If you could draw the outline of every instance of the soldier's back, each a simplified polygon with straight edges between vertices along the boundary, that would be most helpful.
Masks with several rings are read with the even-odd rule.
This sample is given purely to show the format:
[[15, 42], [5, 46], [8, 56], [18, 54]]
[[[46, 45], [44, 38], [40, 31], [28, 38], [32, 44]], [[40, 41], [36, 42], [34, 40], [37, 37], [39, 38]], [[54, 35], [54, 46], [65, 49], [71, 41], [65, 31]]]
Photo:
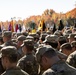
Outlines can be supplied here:
[[76, 68], [76, 51], [75, 51], [69, 55], [66, 61], [68, 64]]
[[42, 75], [76, 75], [76, 69], [72, 67], [66, 63], [62, 61], [59, 61], [59, 62], [55, 64], [50, 68], [43, 73]]
[[38, 69], [38, 65], [34, 55], [31, 53], [32, 54], [27, 54], [19, 60], [18, 64], [17, 65], [21, 67], [21, 69], [25, 71], [31, 75], [37, 75]]
[[0, 75], [30, 75], [19, 68], [11, 68], [7, 70], [2, 74]]

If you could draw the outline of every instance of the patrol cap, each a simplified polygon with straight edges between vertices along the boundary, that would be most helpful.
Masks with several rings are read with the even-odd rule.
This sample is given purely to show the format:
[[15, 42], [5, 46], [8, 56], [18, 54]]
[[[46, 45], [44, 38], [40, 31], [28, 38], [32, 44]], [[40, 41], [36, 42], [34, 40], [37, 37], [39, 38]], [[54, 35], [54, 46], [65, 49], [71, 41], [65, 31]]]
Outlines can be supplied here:
[[5, 29], [4, 30], [3, 28], [2, 33], [6, 31], [9, 31]]
[[39, 35], [35, 33], [30, 33], [29, 36], [32, 36], [34, 38], [39, 38]]
[[21, 44], [22, 48], [24, 46], [34, 46], [33, 40], [29, 39], [25, 39], [27, 40], [24, 40], [22, 46]]
[[20, 41], [24, 41], [26, 38], [27, 37], [23, 35], [19, 35], [21, 36], [18, 36], [17, 40]]
[[61, 51], [63, 51], [63, 49], [72, 50], [72, 47], [70, 43], [65, 43], [61, 45], [60, 50]]
[[58, 36], [56, 35], [48, 35], [45, 37], [45, 41], [43, 41], [44, 43], [49, 42], [57, 42], [58, 40]]
[[16, 47], [12, 46], [5, 46], [7, 47], [3, 47], [0, 52], [0, 57], [6, 56], [10, 57], [18, 54], [17, 51]]
[[76, 41], [72, 41], [71, 44], [71, 46], [76, 48]]
[[16, 37], [20, 36], [21, 35], [23, 34], [20, 32], [18, 33], [16, 33]]
[[25, 36], [28, 36], [28, 32], [23, 32], [21, 33]]
[[69, 29], [70, 30], [66, 30], [64, 34], [64, 35], [68, 35], [67, 36], [73, 32]]
[[75, 36], [76, 34], [72, 33], [71, 35], [70, 33], [68, 38], [75, 38]]
[[34, 37], [28, 35], [26, 38], [27, 39], [35, 40], [34, 39]]
[[12, 32], [10, 31], [6, 31], [2, 33], [2, 37], [6, 36], [7, 37], [11, 37], [12, 36]]
[[33, 36], [32, 37], [36, 36], [36, 33], [29, 33], [29, 36]]
[[40, 62], [41, 60], [41, 56], [42, 58], [43, 54], [50, 50], [50, 51], [53, 50], [55, 50], [49, 45], [42, 45], [41, 47], [37, 48], [36, 57], [37, 57], [37, 61]]
[[62, 41], [65, 40], [66, 42], [66, 37], [64, 36], [60, 36], [58, 39], [58, 41]]
[[61, 36], [62, 34], [62, 32], [58, 30], [54, 32], [54, 35]]

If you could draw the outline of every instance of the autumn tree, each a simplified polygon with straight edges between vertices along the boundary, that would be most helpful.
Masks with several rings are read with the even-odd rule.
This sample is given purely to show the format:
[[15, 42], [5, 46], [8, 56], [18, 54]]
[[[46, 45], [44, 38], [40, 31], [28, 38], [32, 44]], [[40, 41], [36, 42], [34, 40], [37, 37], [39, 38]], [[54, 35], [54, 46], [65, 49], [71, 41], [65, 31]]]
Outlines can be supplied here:
[[26, 27], [31, 29], [31, 30], [36, 28], [36, 26], [37, 26], [35, 22], [31, 21], [30, 21], [26, 23]]

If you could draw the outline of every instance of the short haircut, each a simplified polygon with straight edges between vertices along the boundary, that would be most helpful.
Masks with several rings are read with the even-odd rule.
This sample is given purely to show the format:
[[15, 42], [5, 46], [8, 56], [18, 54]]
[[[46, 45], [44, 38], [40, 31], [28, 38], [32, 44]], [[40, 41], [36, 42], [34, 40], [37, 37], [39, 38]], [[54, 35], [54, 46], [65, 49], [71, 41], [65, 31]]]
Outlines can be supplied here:
[[69, 43], [66, 43], [62, 44], [60, 48], [61, 48], [61, 50], [65, 49], [70, 50], [72, 50], [71, 44]]
[[34, 46], [32, 45], [28, 46], [30, 45], [25, 45], [28, 51], [30, 51], [34, 50]]
[[64, 40], [60, 40], [59, 42], [60, 46], [68, 41]]
[[23, 41], [23, 45], [21, 45], [26, 47], [28, 51], [32, 51], [34, 48], [34, 41], [30, 39], [25, 40]]
[[3, 47], [1, 50], [1, 52], [3, 57], [7, 57], [10, 62], [12, 63], [16, 63], [18, 60], [18, 55], [17, 48], [13, 46], [5, 46], [7, 47]]
[[49, 45], [56, 49], [58, 45], [58, 43], [56, 42], [47, 42]]
[[57, 55], [56, 51], [52, 48], [53, 49], [49, 48], [49, 50], [42, 55], [45, 56], [49, 58], [51, 58], [55, 56], [57, 56]]
[[65, 43], [67, 43], [66, 37], [64, 36], [60, 36], [58, 39], [60, 46]]
[[18, 55], [16, 54], [14, 54], [10, 56], [7, 56], [10, 62], [13, 63], [17, 62], [18, 60]]

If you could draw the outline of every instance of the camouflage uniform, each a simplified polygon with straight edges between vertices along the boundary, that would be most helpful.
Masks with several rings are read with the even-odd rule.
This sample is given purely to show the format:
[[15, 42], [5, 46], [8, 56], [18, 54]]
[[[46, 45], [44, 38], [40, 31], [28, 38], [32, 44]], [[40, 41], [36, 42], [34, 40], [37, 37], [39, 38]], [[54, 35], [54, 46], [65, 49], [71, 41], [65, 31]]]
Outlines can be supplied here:
[[[50, 45], [49, 43], [51, 42], [52, 43], [58, 43], [58, 36], [56, 35], [48, 35], [45, 37], [45, 41], [42, 42], [47, 43]], [[67, 57], [68, 56], [62, 53], [56, 49], [56, 52], [59, 58], [62, 59], [66, 60]], [[52, 46], [52, 45], [51, 44], [51, 46]], [[54, 46], [54, 45], [53, 44], [53, 46]]]
[[[38, 72], [38, 66], [35, 55], [33, 54], [33, 46], [35, 46], [33, 45], [33, 41], [29, 39], [28, 40], [24, 40], [22, 45], [21, 45], [24, 48], [26, 47], [26, 49], [23, 49], [28, 51], [24, 53], [25, 55], [19, 61], [17, 65], [21, 67], [21, 69], [22, 69], [31, 75], [37, 75], [37, 72]], [[29, 53], [29, 49], [27, 48], [27, 45], [29, 48], [31, 48], [30, 50], [30, 53]], [[32, 48], [31, 48], [32, 47]]]
[[[16, 64], [18, 60], [18, 53], [17, 53], [17, 50], [16, 47], [13, 46], [8, 46], [1, 49], [1, 53], [0, 56], [2, 60], [2, 64], [4, 69], [5, 68], [6, 70], [5, 72], [0, 75], [29, 75], [25, 72], [22, 70], [18, 66], [16, 66]], [[9, 63], [7, 62], [8, 66], [7, 66], [4, 64], [5, 61], [3, 60], [6, 59], [6, 60], [9, 60]], [[14, 66], [12, 64], [14, 64]], [[5, 58], [5, 57], [7, 57]], [[7, 58], [7, 59], [6, 58]], [[10, 64], [9, 63], [10, 63]], [[11, 64], [12, 63], [12, 64]], [[11, 65], [10, 64], [11, 64]]]
[[11, 40], [12, 32], [10, 31], [6, 31], [2, 33], [2, 37], [10, 37], [10, 40], [9, 40], [5, 42], [3, 43], [5, 44], [0, 45], [2, 47], [7, 46], [10, 42], [11, 44]]
[[75, 51], [69, 55], [66, 61], [69, 62], [67, 63], [74, 67], [76, 68], [76, 51]]
[[17, 67], [13, 68], [11, 68], [7, 70], [2, 74], [0, 75], [30, 75], [28, 74], [19, 68]]
[[35, 57], [32, 53], [28, 53], [30, 54], [27, 54], [19, 60], [18, 65], [18, 67], [19, 65], [21, 69], [25, 71], [31, 75], [37, 75], [38, 69], [38, 67], [37, 62]]
[[[26, 38], [27, 37], [23, 35], [19, 35], [21, 36], [18, 36], [17, 40], [17, 44], [18, 46], [18, 42], [23, 42]], [[19, 45], [17, 52], [18, 50], [19, 58], [18, 56], [19, 60], [23, 55], [21, 54], [23, 54], [22, 49], [21, 45], [20, 47]]]
[[[72, 67], [63, 61], [59, 59], [56, 61], [51, 60], [51, 56], [50, 57], [47, 57], [45, 56], [47, 58], [49, 59], [49, 61], [51, 60], [51, 62], [53, 61], [53, 63], [52, 64], [50, 63], [50, 65], [47, 66], [46, 64], [47, 68], [46, 68], [47, 70], [43, 72], [43, 74], [42, 75], [76, 75], [76, 69]], [[37, 60], [38, 62], [43, 64], [41, 61], [44, 61], [41, 59], [42, 57], [47, 51], [50, 51], [51, 52], [51, 55], [53, 52], [51, 52], [51, 51], [55, 51], [51, 46], [48, 45], [44, 45], [43, 47], [37, 49], [36, 56], [37, 57]], [[44, 66], [42, 65], [42, 67], [44, 68], [45, 65]], [[54, 58], [54, 60], [57, 60]], [[49, 62], [46, 63], [49, 64]], [[54, 56], [52, 56], [53, 58]], [[51, 67], [49, 68], [49, 67]], [[57, 56], [57, 55], [56, 56]], [[47, 69], [48, 68], [48, 69]]]
[[62, 61], [60, 61], [58, 62], [52, 66], [52, 67], [45, 71], [42, 75], [76, 75], [76, 69], [70, 66], [66, 63]]

